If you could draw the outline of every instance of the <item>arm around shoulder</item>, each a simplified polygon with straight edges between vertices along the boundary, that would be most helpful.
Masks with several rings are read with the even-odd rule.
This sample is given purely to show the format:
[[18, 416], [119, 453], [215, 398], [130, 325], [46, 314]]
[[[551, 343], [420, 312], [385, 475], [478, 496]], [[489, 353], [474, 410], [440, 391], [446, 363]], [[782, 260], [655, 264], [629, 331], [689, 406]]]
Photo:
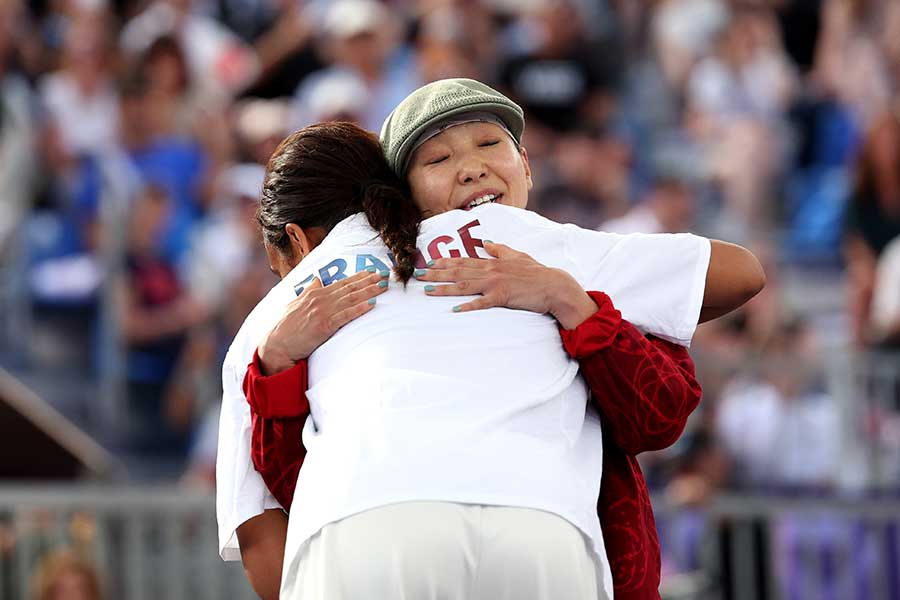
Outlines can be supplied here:
[[752, 252], [741, 246], [717, 240], [710, 240], [711, 244], [710, 262], [706, 278], [706, 284], [701, 315], [701, 322], [710, 320], [726, 314], [738, 308], [756, 295], [765, 287], [766, 281], [765, 273], [759, 261]]

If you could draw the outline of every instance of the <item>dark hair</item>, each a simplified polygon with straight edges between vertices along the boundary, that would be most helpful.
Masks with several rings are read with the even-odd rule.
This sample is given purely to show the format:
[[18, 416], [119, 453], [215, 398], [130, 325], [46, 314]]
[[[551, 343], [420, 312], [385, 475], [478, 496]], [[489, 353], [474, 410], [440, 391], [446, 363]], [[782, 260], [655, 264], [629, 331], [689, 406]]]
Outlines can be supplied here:
[[329, 232], [338, 222], [358, 212], [365, 212], [371, 226], [376, 230], [395, 258], [394, 272], [404, 284], [411, 278], [414, 268], [420, 212], [412, 201], [407, 185], [390, 170], [377, 139], [374, 135], [349, 122], [329, 122], [308, 126], [292, 134], [282, 141], [268, 162], [257, 219], [266, 243], [283, 253], [290, 253], [290, 244], [284, 227], [291, 222], [301, 227], [320, 227]]
[[183, 47], [176, 37], [167, 34], [156, 38], [140, 57], [137, 70], [146, 80], [148, 76], [149, 68], [154, 61], [168, 56], [174, 58], [179, 64], [179, 93], [184, 94], [190, 86], [190, 74]]

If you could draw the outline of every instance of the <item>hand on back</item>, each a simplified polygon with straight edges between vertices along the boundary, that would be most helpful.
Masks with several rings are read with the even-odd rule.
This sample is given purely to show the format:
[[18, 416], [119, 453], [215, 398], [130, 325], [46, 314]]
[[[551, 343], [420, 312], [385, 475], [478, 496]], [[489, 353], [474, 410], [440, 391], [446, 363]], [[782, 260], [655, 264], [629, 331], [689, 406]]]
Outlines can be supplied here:
[[553, 315], [563, 327], [570, 329], [575, 327], [597, 311], [596, 305], [571, 275], [564, 271], [544, 266], [527, 254], [516, 251], [502, 244], [484, 242], [485, 250], [497, 260], [487, 260], [468, 258], [449, 258], [432, 261], [428, 269], [416, 271], [417, 280], [428, 282], [453, 282], [446, 285], [426, 285], [426, 294], [433, 296], [481, 295], [481, 297], [453, 308], [457, 313], [496, 307], [503, 307]]
[[267, 335], [258, 350], [264, 373], [268, 375], [287, 369], [308, 356], [346, 324], [373, 309], [377, 296], [387, 291], [389, 272], [385, 271], [378, 272], [362, 271], [354, 275], [324, 287], [317, 278], [295, 299], [288, 306], [280, 321]]

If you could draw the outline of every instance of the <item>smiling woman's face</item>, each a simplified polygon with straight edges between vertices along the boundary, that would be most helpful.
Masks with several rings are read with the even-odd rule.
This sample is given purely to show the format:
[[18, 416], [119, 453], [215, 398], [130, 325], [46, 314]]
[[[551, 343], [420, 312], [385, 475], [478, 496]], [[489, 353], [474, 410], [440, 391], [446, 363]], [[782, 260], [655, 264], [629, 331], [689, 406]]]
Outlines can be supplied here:
[[524, 147], [520, 150], [506, 132], [496, 124], [484, 122], [474, 122], [453, 126], [428, 140], [413, 153], [409, 165], [407, 176], [413, 198], [425, 218], [455, 209], [467, 209], [488, 201], [523, 208], [527, 205], [527, 195], [532, 186], [531, 172]]

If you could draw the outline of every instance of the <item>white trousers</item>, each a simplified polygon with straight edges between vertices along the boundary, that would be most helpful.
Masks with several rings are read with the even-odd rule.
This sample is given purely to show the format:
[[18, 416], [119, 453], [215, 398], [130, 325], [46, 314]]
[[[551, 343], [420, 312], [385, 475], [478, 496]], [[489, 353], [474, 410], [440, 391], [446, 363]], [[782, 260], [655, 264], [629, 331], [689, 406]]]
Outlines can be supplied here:
[[281, 600], [598, 600], [597, 569], [588, 541], [575, 526], [557, 515], [532, 509], [437, 502], [408, 502], [389, 505], [360, 513], [324, 527], [302, 550], [297, 573], [285, 573]]

